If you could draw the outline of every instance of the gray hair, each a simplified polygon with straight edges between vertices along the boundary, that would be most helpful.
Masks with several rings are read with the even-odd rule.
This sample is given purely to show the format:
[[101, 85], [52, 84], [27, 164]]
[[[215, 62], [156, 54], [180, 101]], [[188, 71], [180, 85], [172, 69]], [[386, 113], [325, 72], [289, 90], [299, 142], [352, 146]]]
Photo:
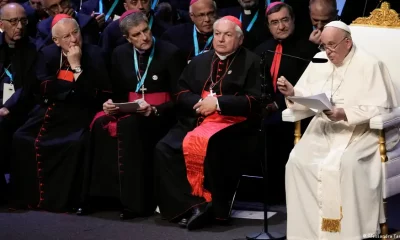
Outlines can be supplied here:
[[129, 35], [129, 30], [133, 27], [135, 27], [144, 22], [148, 23], [148, 19], [144, 13], [140, 12], [136, 12], [131, 14], [130, 14], [123, 19], [120, 23], [119, 25], [120, 29], [124, 36], [125, 35]]
[[79, 30], [79, 25], [75, 19], [71, 18], [64, 18], [60, 20], [52, 27], [51, 32], [53, 37], [55, 37], [57, 34], [56, 33], [58, 29], [59, 26], [67, 22], [75, 23], [74, 24]]
[[[212, 1], [212, 5], [213, 5], [215, 11], [217, 11], [217, 5], [215, 1]], [[192, 5], [190, 5], [189, 8], [189, 13], [192, 13]]]
[[[235, 30], [237, 34], [238, 39], [239, 38], [243, 36], [244, 34], [242, 29], [236, 24], [235, 25]], [[222, 21], [227, 21], [231, 22], [232, 21], [225, 19], [221, 18], [217, 20], [216, 20], [213, 25], [213, 31], [215, 31], [216, 25]]]

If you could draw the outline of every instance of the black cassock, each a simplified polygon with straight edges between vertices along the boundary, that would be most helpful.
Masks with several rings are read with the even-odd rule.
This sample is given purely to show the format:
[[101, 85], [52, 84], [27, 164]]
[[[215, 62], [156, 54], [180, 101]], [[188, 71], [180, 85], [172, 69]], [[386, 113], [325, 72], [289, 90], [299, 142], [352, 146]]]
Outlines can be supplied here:
[[[188, 179], [185, 160], [182, 153], [183, 141], [187, 134], [208, 119], [197, 115], [193, 107], [201, 98], [203, 91], [208, 91], [211, 83], [210, 76], [218, 83], [213, 89], [218, 96], [220, 111], [219, 116], [248, 117], [259, 111], [259, 101], [256, 100], [260, 94], [259, 65], [260, 61], [257, 56], [244, 48], [240, 48], [225, 60], [220, 60], [213, 50], [194, 58], [185, 69], [179, 80], [179, 87], [180, 91], [177, 96], [177, 103], [179, 114], [179, 121], [157, 145], [155, 151], [157, 191], [158, 195], [158, 203], [162, 216], [170, 221], [177, 220], [194, 207], [207, 202], [205, 198], [192, 195], [192, 189]], [[241, 172], [242, 167], [250, 161], [248, 151], [255, 145], [250, 140], [253, 136], [252, 120], [237, 123], [218, 132], [211, 137], [206, 150], [207, 154], [203, 165], [204, 187], [212, 196], [212, 204], [214, 208], [215, 217], [221, 219], [227, 219], [229, 212], [228, 202], [232, 195], [234, 187]]]
[[[185, 58], [187, 62], [189, 61], [196, 55], [194, 39], [194, 23], [184, 23], [186, 24], [181, 24], [173, 27], [169, 29], [162, 35], [162, 39], [167, 41], [173, 44], [179, 48], [182, 54]], [[212, 49], [212, 37], [213, 33], [205, 34], [199, 33], [197, 30], [196, 33], [197, 37], [196, 40], [198, 44], [198, 56], [202, 52]]]
[[[0, 117], [0, 150], [1, 154], [0, 165], [0, 202], [5, 193], [5, 184], [4, 173], [9, 171], [11, 159], [11, 150], [12, 134], [25, 122], [27, 115], [27, 111], [29, 111], [31, 106], [30, 104], [31, 100], [29, 97], [30, 88], [36, 79], [35, 72], [36, 51], [34, 43], [28, 38], [24, 38], [16, 42], [15, 48], [10, 48], [4, 38], [4, 34], [0, 32], [0, 108], [4, 107], [8, 109], [10, 113], [5, 117]], [[9, 85], [12, 81], [5, 70], [6, 68], [11, 75], [13, 86], [16, 92], [3, 104], [3, 88], [5, 83]]]
[[23, 126], [18, 129], [14, 135], [13, 140], [14, 161], [12, 165], [12, 187], [16, 206], [38, 208], [51, 211], [64, 211], [77, 206], [80, 202], [83, 173], [83, 158], [84, 150], [89, 134], [89, 125], [96, 111], [100, 110], [103, 102], [102, 91], [110, 88], [106, 63], [99, 47], [83, 44], [82, 51], [81, 66], [83, 70], [77, 81], [73, 81], [73, 75], [68, 64], [66, 57], [62, 57], [60, 48], [53, 44], [42, 49], [39, 53], [37, 64], [37, 74], [40, 84], [40, 92], [38, 96], [38, 103], [29, 114], [28, 119]]
[[[144, 83], [146, 90], [144, 95], [145, 101], [157, 108], [159, 116], [152, 114], [147, 117], [137, 114], [128, 114], [121, 113], [114, 116], [101, 116], [94, 122], [91, 135], [90, 160], [92, 167], [92, 179], [90, 185], [90, 196], [113, 197], [120, 199], [124, 209], [132, 212], [137, 215], [148, 215], [153, 213], [155, 209], [155, 203], [153, 195], [153, 157], [152, 153], [155, 145], [167, 132], [175, 122], [174, 104], [171, 97], [175, 91], [178, 79], [185, 65], [185, 61], [181, 57], [177, 48], [171, 44], [157, 39], [155, 46], [154, 57], [149, 67]], [[116, 48], [112, 56], [114, 102], [127, 102], [133, 99], [128, 96], [135, 93], [138, 82], [134, 63], [133, 46], [129, 42]], [[146, 70], [149, 58], [151, 54], [151, 48], [142, 54], [137, 53], [139, 69], [141, 77]], [[171, 99], [164, 98], [164, 103], [158, 104], [151, 104], [155, 93], [161, 98], [166, 93]], [[139, 90], [139, 97], [142, 97]], [[112, 133], [116, 126], [116, 131]], [[115, 127], [111, 127], [113, 123]]]
[[[285, 98], [276, 87], [274, 99], [279, 106], [279, 110], [271, 114], [266, 120], [268, 162], [269, 172], [268, 176], [270, 181], [276, 183], [270, 185], [269, 192], [275, 193], [269, 197], [270, 203], [281, 203], [285, 201], [285, 189], [284, 185], [285, 165], [288, 159], [290, 152], [294, 146], [294, 123], [282, 122], [282, 111], [286, 109]], [[303, 32], [296, 32], [281, 42], [282, 50], [277, 49], [278, 41], [272, 38], [263, 43], [255, 49], [255, 53], [261, 56], [262, 52], [266, 52], [265, 59], [265, 73], [270, 84], [271, 90], [273, 87], [271, 69], [275, 53], [267, 52], [267, 50], [281, 52], [306, 59], [311, 59], [318, 51], [317, 45], [313, 44], [308, 40], [308, 36], [304, 35]], [[277, 77], [284, 76], [294, 86], [305, 70], [309, 63], [309, 61], [300, 60], [292, 57], [282, 55], [278, 72]]]
[[[107, 53], [111, 55], [111, 54], [116, 47], [123, 44], [128, 42], [127, 41], [126, 39], [123, 35], [120, 29], [119, 24], [119, 20], [117, 20], [112, 22], [106, 27], [101, 35], [100, 42], [99, 44], [103, 50]], [[154, 19], [152, 24], [151, 31], [154, 37], [159, 38], [164, 32], [166, 30], [162, 23], [159, 20], [153, 16], [153, 12], [151, 11], [148, 18], [149, 20], [149, 25], [152, 18]]]

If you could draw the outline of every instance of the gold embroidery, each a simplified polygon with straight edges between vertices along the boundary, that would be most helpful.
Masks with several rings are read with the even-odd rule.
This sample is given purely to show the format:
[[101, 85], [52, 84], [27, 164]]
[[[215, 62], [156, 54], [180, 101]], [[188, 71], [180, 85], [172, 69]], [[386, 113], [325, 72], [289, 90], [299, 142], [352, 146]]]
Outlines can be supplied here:
[[341, 232], [341, 221], [343, 217], [342, 211], [342, 207], [340, 207], [340, 219], [334, 219], [324, 218], [322, 219], [322, 223], [321, 230], [327, 232]]
[[353, 21], [351, 25], [363, 25], [371, 27], [383, 27], [396, 28], [400, 28], [400, 21], [399, 14], [394, 10], [390, 8], [390, 4], [387, 2], [382, 2], [381, 7], [376, 9], [372, 11], [370, 16], [368, 17], [360, 17]]

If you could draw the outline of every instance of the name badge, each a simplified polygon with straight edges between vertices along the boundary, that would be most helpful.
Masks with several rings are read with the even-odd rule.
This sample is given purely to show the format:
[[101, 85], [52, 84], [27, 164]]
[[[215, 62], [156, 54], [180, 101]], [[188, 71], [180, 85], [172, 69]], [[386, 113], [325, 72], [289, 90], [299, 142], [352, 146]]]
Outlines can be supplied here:
[[5, 104], [5, 103], [15, 92], [14, 85], [12, 84], [4, 83], [3, 88], [3, 104]]

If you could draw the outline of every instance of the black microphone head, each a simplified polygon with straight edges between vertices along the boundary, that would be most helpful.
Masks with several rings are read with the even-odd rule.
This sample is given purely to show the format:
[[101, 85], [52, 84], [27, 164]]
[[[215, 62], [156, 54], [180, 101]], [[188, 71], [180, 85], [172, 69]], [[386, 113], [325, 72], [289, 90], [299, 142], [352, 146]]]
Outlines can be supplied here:
[[313, 58], [310, 60], [314, 63], [324, 63], [328, 62], [328, 59], [322, 58]]

